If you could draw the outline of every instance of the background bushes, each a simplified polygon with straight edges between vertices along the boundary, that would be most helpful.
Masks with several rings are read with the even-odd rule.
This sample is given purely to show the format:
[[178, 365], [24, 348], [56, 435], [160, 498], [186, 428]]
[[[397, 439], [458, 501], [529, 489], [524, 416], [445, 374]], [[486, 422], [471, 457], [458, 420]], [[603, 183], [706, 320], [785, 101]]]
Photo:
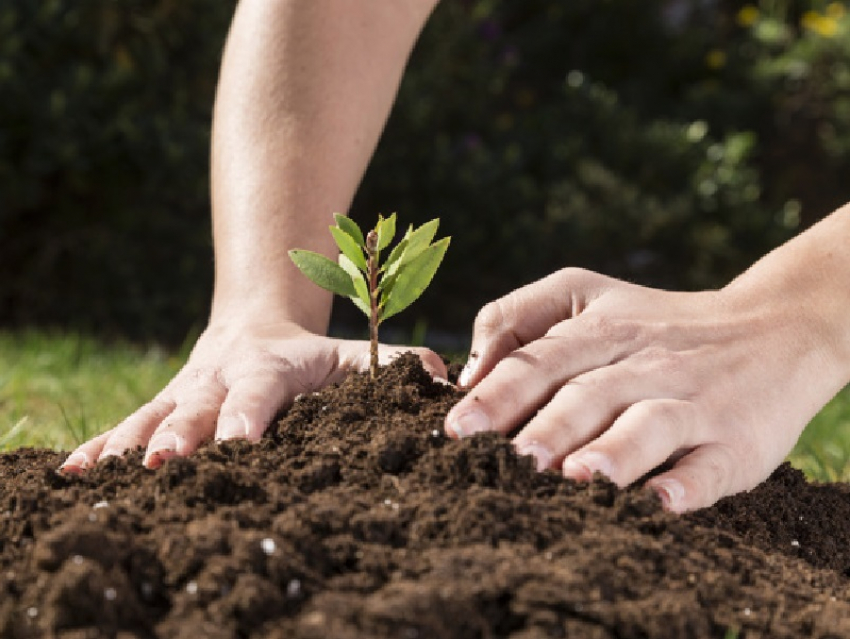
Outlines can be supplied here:
[[[442, 2], [416, 49], [394, 113], [352, 211], [366, 225], [379, 212], [397, 211], [416, 224], [438, 215], [454, 240], [444, 269], [417, 309], [398, 317], [397, 326], [425, 318], [429, 327], [467, 330], [477, 308], [487, 300], [564, 265], [579, 265], [652, 285], [688, 289], [719, 286], [772, 247], [848, 199], [850, 152], [850, 29], [844, 3], [764, 1], [760, 3], [643, 0], [497, 1]], [[234, 3], [208, 0], [44, 0], [9, 0], [0, 7], [0, 324], [53, 324], [169, 341], [177, 340], [206, 316], [211, 285], [207, 169], [209, 122], [219, 57]], [[337, 322], [358, 321], [340, 305]]]

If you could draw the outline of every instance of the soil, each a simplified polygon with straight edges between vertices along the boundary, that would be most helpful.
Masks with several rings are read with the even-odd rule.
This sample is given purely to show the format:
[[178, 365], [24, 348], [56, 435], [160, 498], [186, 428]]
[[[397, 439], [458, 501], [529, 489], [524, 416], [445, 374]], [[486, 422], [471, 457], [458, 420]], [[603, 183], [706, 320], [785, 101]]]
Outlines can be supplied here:
[[141, 468], [141, 451], [104, 462], [81, 478], [56, 474], [65, 453], [25, 449], [0, 455], [0, 638], [191, 637], [481, 639], [697, 637], [850, 637], [850, 493], [846, 484], [813, 485], [786, 464], [759, 488], [683, 518], [665, 513], [653, 493], [637, 487], [623, 492], [602, 479], [579, 485], [552, 472], [536, 473], [531, 459], [517, 456], [506, 439], [484, 434], [460, 442], [444, 437], [443, 416], [460, 395], [451, 387], [432, 382], [414, 357], [406, 354], [382, 371], [376, 384], [363, 375], [351, 375], [341, 385], [301, 397], [259, 444], [209, 444], [191, 458], [171, 460], [155, 472]]

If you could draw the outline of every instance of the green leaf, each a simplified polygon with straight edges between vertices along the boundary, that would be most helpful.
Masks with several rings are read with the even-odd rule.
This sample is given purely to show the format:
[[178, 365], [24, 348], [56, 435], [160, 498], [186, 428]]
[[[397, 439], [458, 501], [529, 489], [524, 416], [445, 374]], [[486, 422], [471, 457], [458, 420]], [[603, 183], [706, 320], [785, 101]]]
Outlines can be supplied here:
[[396, 264], [403, 254], [408, 242], [407, 238], [404, 238], [394, 247], [384, 264], [381, 266], [380, 271], [383, 272], [393, 267], [393, 264]]
[[377, 249], [379, 253], [391, 243], [396, 233], [396, 213], [394, 213], [387, 218], [384, 218], [380, 216], [376, 228], [378, 235], [378, 245]]
[[380, 303], [381, 308], [385, 305], [388, 298], [391, 294], [397, 278], [397, 273], [384, 276], [378, 286], [378, 290], [381, 294]]
[[348, 297], [368, 318], [371, 314], [369, 293], [367, 283], [363, 274], [353, 262], [344, 254], [339, 254], [339, 264], [351, 278], [357, 295]]
[[304, 275], [319, 286], [336, 294], [347, 297], [356, 295], [355, 286], [351, 278], [343, 268], [323, 255], [310, 251], [299, 249], [289, 250], [289, 256]]
[[409, 232], [406, 249], [397, 261], [394, 266], [389, 268], [388, 273], [393, 273], [417, 257], [428, 248], [436, 234], [439, 224], [439, 219], [434, 219], [424, 224], [417, 229]]
[[399, 269], [392, 289], [380, 314], [379, 320], [383, 321], [402, 311], [419, 298], [430, 283], [444, 256], [451, 238], [446, 237], [428, 247], [410, 262]]
[[358, 268], [364, 272], [368, 269], [365, 257], [361, 248], [351, 236], [343, 230], [335, 226], [331, 226], [330, 231], [342, 253]]
[[356, 222], [345, 216], [335, 212], [334, 217], [337, 226], [345, 232], [361, 247], [365, 246], [364, 235]]

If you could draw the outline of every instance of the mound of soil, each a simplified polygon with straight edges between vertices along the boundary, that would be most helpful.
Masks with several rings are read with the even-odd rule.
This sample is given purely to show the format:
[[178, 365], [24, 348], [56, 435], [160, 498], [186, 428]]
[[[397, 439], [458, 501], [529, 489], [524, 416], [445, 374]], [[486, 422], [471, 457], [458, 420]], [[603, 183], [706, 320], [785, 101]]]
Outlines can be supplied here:
[[355, 374], [338, 386], [301, 397], [260, 444], [212, 443], [190, 458], [171, 460], [155, 472], [142, 469], [140, 452], [105, 462], [81, 478], [60, 476], [55, 471], [65, 455], [45, 450], [21, 450], [0, 456], [0, 638], [201, 637], [448, 639], [452, 638], [811, 637], [850, 637], [850, 496], [846, 485], [809, 485], [798, 472], [784, 465], [761, 487], [684, 518], [666, 514], [649, 490], [620, 491], [600, 478], [587, 486], [534, 470], [531, 458], [519, 458], [505, 439], [487, 435], [456, 442], [443, 436], [443, 418], [459, 395], [452, 388], [432, 382], [413, 356], [402, 356], [383, 371], [377, 383]]

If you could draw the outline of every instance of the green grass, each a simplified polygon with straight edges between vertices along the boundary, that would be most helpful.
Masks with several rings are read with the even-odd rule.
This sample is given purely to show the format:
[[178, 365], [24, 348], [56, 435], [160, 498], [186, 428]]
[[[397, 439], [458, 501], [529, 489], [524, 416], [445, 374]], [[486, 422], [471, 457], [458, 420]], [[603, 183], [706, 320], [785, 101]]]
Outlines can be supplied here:
[[[182, 366], [188, 349], [181, 349], [181, 354], [171, 354], [159, 348], [142, 348], [126, 344], [106, 344], [89, 337], [26, 331], [11, 333], [0, 332], [0, 450], [31, 446], [68, 450], [118, 422], [156, 394]], [[792, 463], [813, 478], [826, 481], [850, 481], [850, 386], [844, 390], [814, 418], [790, 456]]]
[[850, 481], [850, 386], [848, 386], [820, 411], [808, 426], [789, 458], [794, 466], [801, 469], [811, 478], [823, 481]]
[[183, 357], [172, 355], [157, 347], [145, 349], [125, 344], [105, 344], [88, 337], [26, 331], [22, 332], [0, 332], [0, 451], [25, 446], [45, 447], [67, 450], [114, 425], [152, 397], [166, 384], [182, 365]]

